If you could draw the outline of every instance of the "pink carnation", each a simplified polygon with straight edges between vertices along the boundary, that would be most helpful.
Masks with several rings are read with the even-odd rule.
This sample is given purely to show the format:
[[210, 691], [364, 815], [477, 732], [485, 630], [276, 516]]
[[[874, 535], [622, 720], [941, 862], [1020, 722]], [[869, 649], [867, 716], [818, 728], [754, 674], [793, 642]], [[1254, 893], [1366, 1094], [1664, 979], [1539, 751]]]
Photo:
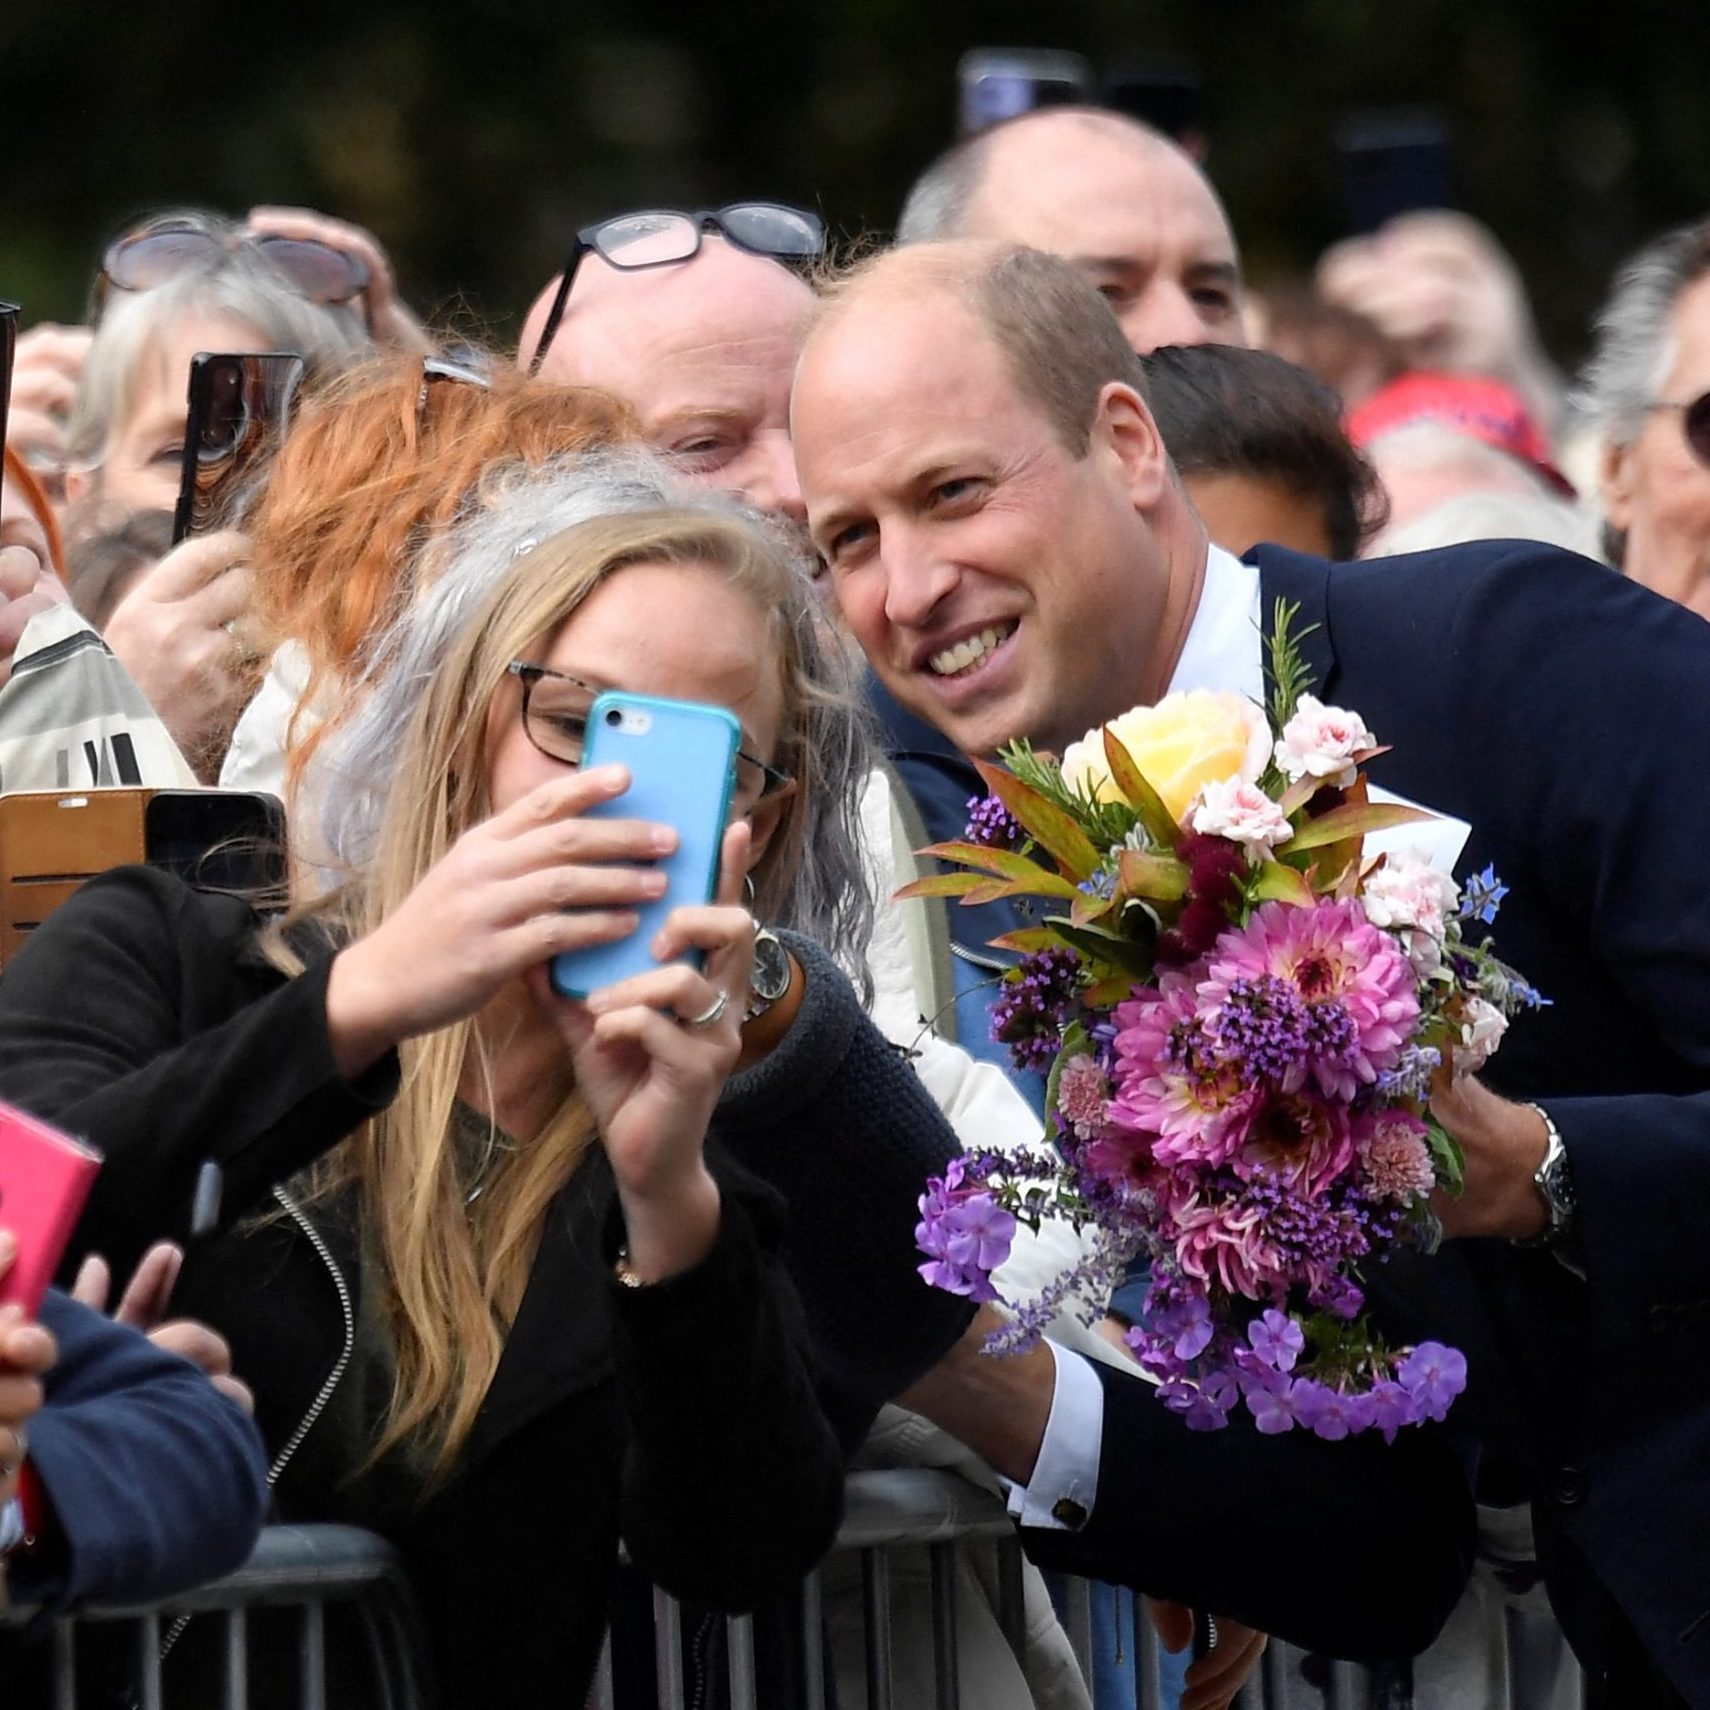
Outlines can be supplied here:
[[1357, 713], [1325, 705], [1309, 694], [1300, 695], [1295, 713], [1283, 729], [1275, 748], [1275, 763], [1292, 782], [1308, 775], [1328, 786], [1344, 788], [1352, 784], [1356, 776], [1355, 756], [1376, 747], [1375, 739]]
[[1372, 1191], [1381, 1197], [1405, 1203], [1429, 1193], [1435, 1185], [1435, 1172], [1426, 1141], [1424, 1124], [1405, 1112], [1391, 1111], [1379, 1115], [1371, 1132], [1360, 1141], [1360, 1155], [1369, 1177]]

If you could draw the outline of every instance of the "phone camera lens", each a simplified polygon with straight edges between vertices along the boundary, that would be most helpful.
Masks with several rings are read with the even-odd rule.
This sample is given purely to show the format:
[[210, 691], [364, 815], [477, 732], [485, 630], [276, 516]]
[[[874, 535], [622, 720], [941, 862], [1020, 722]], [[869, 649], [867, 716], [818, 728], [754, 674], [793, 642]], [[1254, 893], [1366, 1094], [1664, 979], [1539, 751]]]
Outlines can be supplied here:
[[605, 721], [608, 727], [617, 728], [623, 723], [623, 712], [617, 708], [608, 708], [605, 714]]

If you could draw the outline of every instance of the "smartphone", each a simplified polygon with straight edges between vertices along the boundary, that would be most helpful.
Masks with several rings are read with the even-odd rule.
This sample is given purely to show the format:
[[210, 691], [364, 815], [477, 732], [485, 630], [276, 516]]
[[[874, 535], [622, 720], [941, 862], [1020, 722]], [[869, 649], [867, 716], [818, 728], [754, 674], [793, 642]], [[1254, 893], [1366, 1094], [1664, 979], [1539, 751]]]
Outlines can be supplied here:
[[282, 439], [305, 367], [302, 357], [289, 352], [242, 354], [200, 352], [191, 358], [186, 429], [178, 497], [174, 515], [173, 543], [239, 522], [239, 504], [253, 476]]
[[76, 1139], [12, 1106], [0, 1102], [0, 1226], [11, 1230], [18, 1243], [18, 1256], [10, 1270], [0, 1277], [0, 1304], [20, 1303], [30, 1318], [37, 1317], [44, 1294], [60, 1262], [101, 1163], [100, 1154]]
[[609, 691], [599, 694], [590, 709], [582, 765], [622, 763], [632, 776], [626, 792], [589, 810], [592, 817], [644, 820], [672, 825], [679, 835], [678, 849], [658, 863], [668, 878], [664, 895], [640, 906], [637, 930], [621, 940], [553, 957], [550, 973], [553, 988], [565, 997], [585, 998], [594, 991], [659, 967], [648, 946], [667, 916], [679, 905], [708, 903], [716, 893], [720, 850], [728, 816], [741, 729], [734, 715], [722, 707]]
[[1013, 49], [982, 47], [967, 51], [958, 62], [959, 118], [960, 133], [965, 137], [1042, 106], [1083, 103], [1092, 100], [1092, 72], [1087, 58], [1075, 52], [1049, 49]]
[[9, 418], [9, 404], [15, 355], [19, 306], [8, 302], [0, 302], [0, 447], [4, 447]]
[[1350, 236], [1375, 232], [1392, 217], [1417, 210], [1445, 208], [1454, 206], [1450, 132], [1445, 116], [1429, 108], [1352, 112], [1337, 125], [1336, 138], [1345, 214]]
[[284, 893], [286, 876], [284, 808], [277, 798], [265, 793], [214, 789], [153, 791], [144, 807], [144, 858], [148, 864], [167, 868], [195, 888], [257, 897], [269, 892]]
[[1159, 60], [1124, 65], [1107, 73], [1102, 85], [1102, 105], [1142, 121], [1197, 155], [1204, 145], [1204, 100], [1201, 74], [1189, 61]]

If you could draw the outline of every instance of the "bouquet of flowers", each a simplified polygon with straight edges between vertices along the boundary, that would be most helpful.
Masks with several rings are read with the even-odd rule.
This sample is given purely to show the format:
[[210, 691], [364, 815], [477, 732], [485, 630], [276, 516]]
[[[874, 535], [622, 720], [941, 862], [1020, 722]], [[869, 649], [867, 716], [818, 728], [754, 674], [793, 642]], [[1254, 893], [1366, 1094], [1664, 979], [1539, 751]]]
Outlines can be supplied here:
[[1365, 1315], [1360, 1269], [1404, 1241], [1432, 1248], [1440, 1234], [1427, 1197], [1460, 1186], [1459, 1149], [1429, 1112], [1434, 1079], [1478, 1070], [1518, 1009], [1545, 1001], [1468, 930], [1491, 923], [1504, 890], [1488, 869], [1462, 889], [1415, 850], [1367, 855], [1366, 838], [1432, 816], [1407, 804], [1372, 800], [1361, 767], [1382, 750], [1357, 714], [1316, 700], [1280, 607], [1270, 647], [1271, 715], [1238, 695], [1193, 691], [1127, 713], [1052, 758], [1018, 742], [980, 773], [991, 795], [971, 803], [966, 838], [926, 850], [960, 870], [916, 881], [904, 895], [1027, 900], [1032, 923], [997, 942], [1021, 954], [994, 1004], [994, 1032], [1022, 1067], [1049, 1072], [1046, 1119], [1057, 1157], [969, 1152], [928, 1185], [917, 1235], [929, 1283], [979, 1300], [1001, 1300], [991, 1280], [1021, 1222], [1061, 1216], [1091, 1234], [1088, 1258], [1032, 1301], [1002, 1301], [1013, 1316], [992, 1350], [1024, 1347], [1069, 1297], [1119, 1277], [1136, 1256], [1151, 1266], [1145, 1312], [1128, 1339], [1163, 1400], [1196, 1429], [1217, 1429], [1241, 1400], [1266, 1434], [1302, 1427], [1328, 1439], [1442, 1418], [1466, 1381], [1463, 1355], [1438, 1343], [1388, 1347]]

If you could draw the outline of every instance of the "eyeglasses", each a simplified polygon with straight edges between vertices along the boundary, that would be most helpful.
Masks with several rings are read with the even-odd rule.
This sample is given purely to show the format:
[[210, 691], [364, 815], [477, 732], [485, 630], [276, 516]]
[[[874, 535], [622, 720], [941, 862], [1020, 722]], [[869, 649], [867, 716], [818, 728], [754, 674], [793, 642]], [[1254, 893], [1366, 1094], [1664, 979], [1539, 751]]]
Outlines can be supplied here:
[[[571, 766], [581, 765], [589, 716], [598, 690], [573, 676], [516, 659], [506, 669], [522, 683], [524, 730], [537, 749], [552, 759]], [[752, 806], [783, 791], [794, 782], [788, 774], [739, 749], [735, 758], [736, 796]]]
[[475, 367], [436, 356], [424, 356], [422, 360], [422, 376], [417, 402], [417, 420], [419, 424], [426, 419], [433, 390], [442, 385], [462, 385], [476, 387], [484, 391], [491, 391], [491, 382], [488, 376]]
[[636, 270], [688, 261], [700, 251], [704, 231], [717, 230], [735, 247], [781, 262], [809, 260], [825, 253], [824, 223], [812, 212], [769, 202], [742, 202], [714, 211], [649, 210], [614, 217], [579, 230], [530, 365], [530, 374], [537, 373], [561, 323], [577, 270], [585, 254], [596, 253], [610, 266], [624, 270]]
[[368, 267], [359, 257], [315, 239], [220, 231], [193, 219], [172, 217], [148, 223], [116, 239], [106, 251], [95, 289], [95, 310], [99, 315], [111, 290], [135, 292], [151, 289], [224, 253], [247, 247], [256, 251], [307, 300], [330, 307], [349, 303], [366, 290], [370, 282]]
[[1710, 391], [1686, 402], [1658, 401], [1647, 406], [1648, 411], [1668, 410], [1681, 412], [1683, 434], [1689, 449], [1700, 463], [1710, 468]]

